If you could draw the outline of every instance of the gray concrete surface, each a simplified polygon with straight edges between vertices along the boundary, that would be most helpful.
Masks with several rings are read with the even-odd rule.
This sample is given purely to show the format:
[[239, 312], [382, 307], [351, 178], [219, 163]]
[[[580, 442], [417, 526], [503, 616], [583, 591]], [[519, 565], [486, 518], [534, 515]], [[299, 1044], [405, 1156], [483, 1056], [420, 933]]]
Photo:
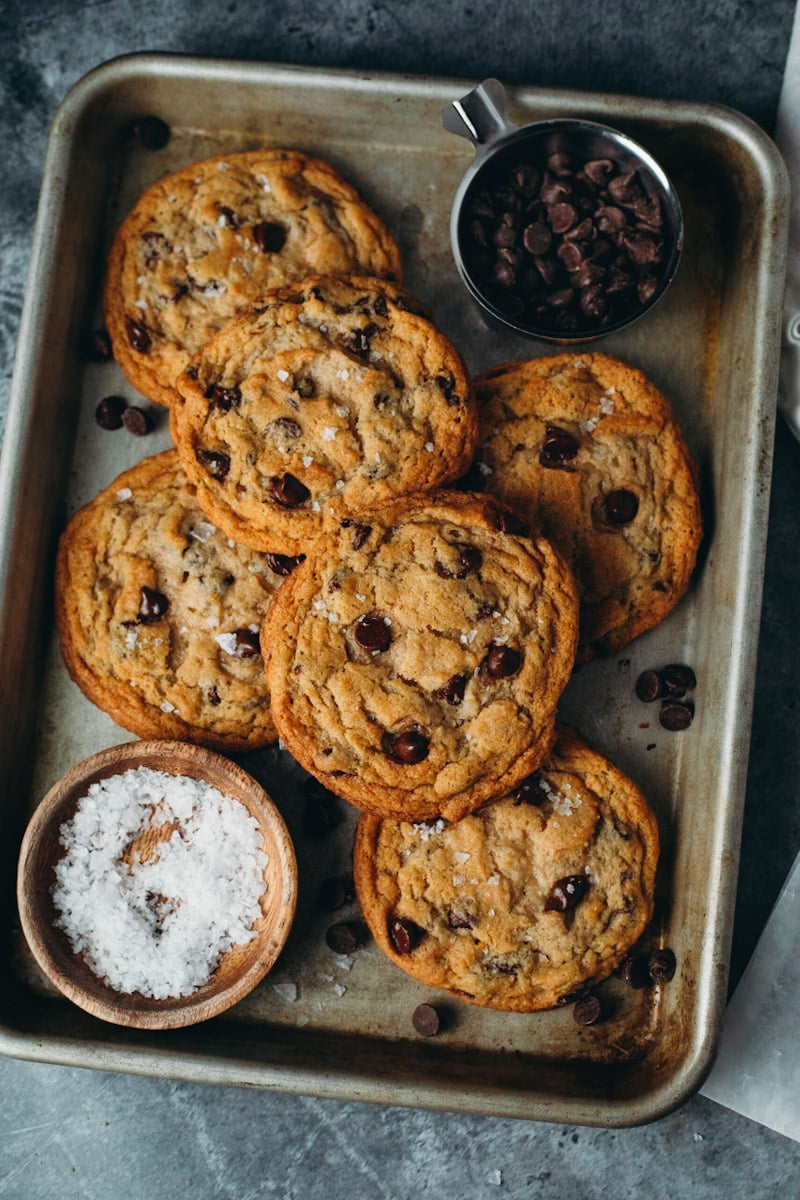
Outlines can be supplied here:
[[[199, 1200], [267, 1198], [406, 1200], [416, 1196], [613, 1199], [797, 1196], [800, 1191], [800, 1146], [699, 1096], [651, 1126], [629, 1130], [577, 1128], [344, 1103], [103, 1073], [4, 1059], [0, 1061], [0, 1197], [18, 1200], [193, 1197]], [[314, 0], [245, 5], [238, 0], [111, 0], [83, 4], [65, 0], [6, 0], [0, 11], [0, 137], [5, 153], [0, 185], [0, 431], [6, 408], [47, 132], [56, 107], [70, 86], [92, 67], [122, 52], [162, 50], [260, 60], [474, 77], [723, 102], [772, 129], [794, 8], [788, 0], [706, 0], [673, 6], [614, 0], [602, 4], [508, 1], [504, 3], [345, 0], [334, 6]], [[754, 723], [731, 971], [732, 983], [741, 974], [800, 844], [797, 717], [798, 661], [795, 628], [799, 575], [800, 449], [779, 421]]]

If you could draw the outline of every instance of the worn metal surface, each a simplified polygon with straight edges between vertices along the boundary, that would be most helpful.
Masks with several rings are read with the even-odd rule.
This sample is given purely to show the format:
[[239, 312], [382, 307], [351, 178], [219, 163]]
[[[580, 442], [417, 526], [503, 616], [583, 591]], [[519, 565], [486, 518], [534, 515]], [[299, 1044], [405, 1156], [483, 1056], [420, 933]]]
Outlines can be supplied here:
[[[268, 751], [241, 759], [279, 804], [297, 844], [301, 889], [296, 922], [280, 964], [254, 994], [222, 1019], [161, 1036], [106, 1027], [52, 993], [34, 966], [16, 926], [12, 887], [4, 898], [4, 987], [0, 1013], [0, 1050], [20, 1057], [209, 1082], [545, 1120], [614, 1125], [641, 1123], [674, 1108], [699, 1086], [713, 1059], [724, 1001], [748, 748], [770, 476], [787, 216], [786, 174], [772, 144], [754, 124], [724, 108], [518, 88], [509, 92], [509, 117], [516, 122], [572, 115], [605, 122], [628, 132], [660, 159], [679, 191], [686, 227], [683, 261], [668, 294], [648, 317], [597, 345], [636, 364], [670, 397], [701, 467], [707, 533], [694, 587], [669, 619], [618, 656], [581, 668], [565, 694], [562, 714], [641, 785], [659, 816], [663, 846], [654, 931], [678, 953], [679, 975], [659, 993], [606, 985], [612, 1013], [602, 1025], [579, 1030], [567, 1009], [521, 1017], [452, 1003], [445, 1033], [424, 1043], [412, 1032], [411, 1011], [428, 994], [368, 944], [346, 961], [328, 951], [323, 936], [332, 919], [315, 902], [319, 881], [347, 870], [355, 813], [341, 802], [341, 825], [325, 840], [303, 834], [302, 773], [283, 752]], [[130, 737], [86, 701], [63, 672], [52, 625], [51, 576], [54, 542], [68, 515], [134, 461], [169, 444], [165, 416], [146, 440], [100, 430], [92, 417], [97, 400], [113, 391], [135, 397], [115, 366], [87, 364], [81, 338], [98, 323], [103, 256], [116, 224], [147, 185], [170, 169], [212, 153], [266, 144], [299, 147], [325, 157], [345, 173], [386, 220], [402, 247], [409, 287], [425, 300], [474, 370], [553, 349], [487, 328], [459, 281], [447, 240], [450, 202], [472, 151], [442, 130], [440, 111], [472, 83], [157, 56], [114, 60], [85, 79], [66, 99], [53, 125], [0, 473], [0, 791], [8, 879], [27, 815], [54, 780], [82, 757]], [[695, 721], [685, 734], [667, 734], [633, 694], [640, 668], [687, 660], [698, 674]], [[174, 131], [166, 150], [148, 153], [128, 136], [131, 121], [147, 112], [162, 115]]]

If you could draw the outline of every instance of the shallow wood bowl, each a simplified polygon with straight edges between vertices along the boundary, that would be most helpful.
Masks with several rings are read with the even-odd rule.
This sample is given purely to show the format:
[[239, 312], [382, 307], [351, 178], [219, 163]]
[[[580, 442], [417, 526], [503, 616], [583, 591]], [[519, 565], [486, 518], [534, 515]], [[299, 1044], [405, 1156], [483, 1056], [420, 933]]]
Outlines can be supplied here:
[[[64, 995], [88, 1013], [114, 1024], [151, 1030], [176, 1028], [200, 1022], [224, 1012], [250, 992], [273, 967], [287, 939], [295, 913], [297, 893], [296, 853], [281, 815], [263, 788], [244, 770], [221, 755], [187, 743], [171, 741], [130, 742], [101, 751], [75, 766], [52, 787], [33, 813], [22, 842], [18, 865], [17, 896], [22, 930], [39, 967]], [[233, 799], [241, 802], [260, 827], [268, 860], [264, 870], [266, 886], [255, 938], [225, 954], [209, 981], [187, 996], [156, 1000], [138, 993], [122, 993], [106, 985], [71, 948], [65, 933], [55, 926], [55, 910], [51, 896], [54, 866], [65, 852], [58, 835], [63, 824], [70, 819], [92, 783], [137, 767], [146, 767], [166, 773], [202, 779]]]

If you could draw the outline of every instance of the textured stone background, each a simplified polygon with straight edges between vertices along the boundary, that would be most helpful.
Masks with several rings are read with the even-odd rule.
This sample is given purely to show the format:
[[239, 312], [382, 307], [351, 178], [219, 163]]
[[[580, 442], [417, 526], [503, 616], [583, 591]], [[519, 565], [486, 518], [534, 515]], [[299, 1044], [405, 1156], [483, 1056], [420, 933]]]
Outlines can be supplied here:
[[[121, 1197], [321, 1198], [522, 1197], [638, 1200], [642, 1195], [681, 1198], [796, 1196], [800, 1177], [800, 1146], [697, 1096], [675, 1114], [643, 1129], [609, 1131], [371, 1107], [22, 1063], [0, 1059], [0, 1197], [28, 1200]], [[513, 82], [719, 102], [737, 108], [772, 130], [793, 14], [790, 0], [699, 0], [680, 5], [614, 0], [592, 5], [570, 0], [453, 3], [404, 0], [245, 4], [237, 0], [101, 0], [79, 4], [61, 0], [5, 0], [0, 9], [0, 126], [5, 164], [0, 177], [0, 432], [5, 414], [47, 133], [55, 109], [71, 85], [93, 67], [123, 52], [161, 50], [259, 60], [481, 78], [492, 74]], [[765, 597], [731, 980], [741, 973], [800, 843], [798, 798], [796, 598], [798, 593], [797, 517], [800, 512], [800, 449], [779, 421]]]

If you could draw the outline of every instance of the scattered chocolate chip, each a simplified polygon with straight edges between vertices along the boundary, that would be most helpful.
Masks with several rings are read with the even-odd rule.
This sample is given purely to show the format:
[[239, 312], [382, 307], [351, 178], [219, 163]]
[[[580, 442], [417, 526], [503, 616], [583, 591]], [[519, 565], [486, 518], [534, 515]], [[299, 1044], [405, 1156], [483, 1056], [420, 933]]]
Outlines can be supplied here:
[[232, 653], [235, 657], [242, 658], [249, 658], [260, 654], [260, 644], [258, 632], [246, 627], [235, 630], [234, 636], [234, 644]]
[[462, 579], [471, 573], [480, 569], [482, 562], [482, 553], [477, 547], [466, 544], [459, 544], [453, 548], [456, 550], [456, 566], [450, 566], [437, 561], [435, 568], [438, 575], [443, 578], [451, 578]]
[[270, 479], [271, 488], [278, 503], [285, 507], [292, 508], [297, 507], [306, 501], [310, 495], [310, 490], [291, 473], [287, 472], [280, 476], [275, 476]]
[[211, 406], [219, 410], [226, 412], [240, 404], [241, 400], [241, 392], [239, 386], [229, 387], [224, 387], [218, 384], [213, 384], [205, 391], [205, 397], [211, 401]]
[[448, 926], [453, 929], [473, 929], [473, 921], [469, 916], [450, 910], [447, 915]]
[[412, 1014], [412, 1023], [415, 1030], [421, 1037], [431, 1037], [436, 1035], [440, 1028], [440, 1017], [435, 1007], [428, 1003], [420, 1003], [414, 1010]]
[[408, 765], [413, 765], [421, 762], [428, 756], [430, 740], [422, 731], [415, 729], [410, 729], [397, 734], [386, 734], [383, 741], [385, 753], [396, 761]]
[[557, 426], [547, 424], [539, 456], [539, 461], [542, 466], [555, 468], [561, 467], [575, 459], [578, 452], [579, 446], [577, 439], [569, 432]]
[[350, 922], [341, 922], [331, 926], [326, 932], [325, 939], [327, 946], [337, 954], [350, 955], [358, 949], [361, 943], [357, 928]]
[[397, 952], [402, 955], [411, 953], [419, 944], [425, 934], [424, 930], [409, 918], [395, 917], [390, 919], [388, 926], [388, 932], [391, 943]]
[[581, 1026], [589, 1026], [598, 1022], [602, 1015], [602, 1004], [597, 994], [589, 993], [578, 999], [573, 1006], [572, 1013], [574, 1022]]
[[378, 327], [372, 323], [362, 328], [353, 330], [341, 336], [338, 343], [343, 349], [360, 358], [366, 358], [369, 353], [371, 337], [378, 331]]
[[282, 577], [288, 577], [294, 570], [297, 566], [305, 560], [305, 555], [303, 554], [292, 556], [274, 553], [267, 553], [266, 558], [267, 564], [274, 573]]
[[562, 877], [553, 885], [545, 901], [544, 910], [565, 913], [572, 911], [584, 897], [588, 889], [589, 881], [585, 874]]
[[217, 689], [216, 686], [212, 685], [207, 692], [207, 702], [213, 706], [218, 706], [221, 702], [221, 698]]
[[127, 431], [135, 436], [146, 436], [153, 428], [153, 420], [150, 414], [139, 406], [128, 405], [122, 414], [122, 423]]
[[501, 532], [524, 537], [530, 536], [530, 530], [527, 524], [515, 513], [509, 510], [502, 510], [499, 514], [497, 520], [497, 530]]
[[660, 675], [665, 688], [671, 696], [681, 696], [687, 691], [693, 690], [696, 686], [696, 676], [691, 667], [680, 664], [671, 664], [661, 669]]
[[693, 707], [689, 702], [674, 700], [664, 701], [659, 711], [659, 721], [662, 727], [671, 732], [683, 731], [689, 727], [693, 719]]
[[305, 805], [302, 820], [303, 833], [312, 840], [317, 840], [326, 836], [341, 823], [342, 815], [337, 798], [316, 781], [312, 780], [307, 783], [304, 788]]
[[354, 550], [360, 549], [367, 539], [372, 531], [372, 526], [356, 522], [349, 519], [344, 519], [341, 523], [343, 527], [352, 529], [351, 538], [351, 545]]
[[658, 672], [652, 669], [646, 669], [640, 673], [637, 679], [635, 687], [635, 691], [638, 698], [645, 703], [649, 703], [659, 698], [663, 695], [662, 681]]
[[317, 904], [322, 911], [331, 912], [337, 911], [355, 899], [355, 891], [352, 879], [339, 876], [323, 880], [318, 889], [317, 896]]
[[95, 410], [95, 420], [101, 428], [109, 431], [121, 428], [123, 424], [123, 415], [127, 407], [127, 402], [123, 397], [112, 395], [104, 398], [100, 401]]
[[676, 969], [676, 957], [673, 951], [667, 947], [653, 952], [648, 959], [647, 967], [650, 978], [655, 983], [665, 983], [670, 981], [674, 976]]
[[435, 698], [442, 700], [453, 706], [460, 704], [463, 700], [468, 679], [465, 675], [454, 675], [442, 686], [434, 690], [433, 694]]
[[222, 481], [228, 476], [231, 464], [229, 455], [221, 451], [216, 451], [201, 449], [197, 449], [195, 453], [196, 459], [212, 478]]
[[131, 347], [136, 351], [140, 353], [146, 354], [150, 351], [152, 344], [151, 335], [145, 326], [140, 322], [132, 318], [126, 318], [126, 331]]
[[287, 232], [284, 226], [274, 222], [262, 221], [253, 226], [252, 233], [253, 238], [260, 250], [265, 253], [277, 253], [283, 248], [287, 237]]
[[362, 615], [356, 622], [354, 629], [354, 637], [359, 646], [372, 653], [378, 653], [387, 650], [391, 644], [392, 639], [390, 629], [383, 617], [375, 613]]
[[286, 417], [279, 417], [270, 423], [271, 427], [275, 427], [283, 432], [288, 436], [292, 438], [299, 438], [302, 432], [301, 424], [292, 418]]
[[167, 613], [169, 606], [168, 598], [162, 593], [143, 585], [140, 592], [140, 602], [137, 616], [139, 621], [144, 624], [152, 623], [161, 619]]
[[166, 147], [171, 135], [170, 126], [163, 120], [150, 114], [138, 120], [133, 126], [133, 133], [136, 139], [143, 148], [150, 150], [158, 150]]
[[522, 656], [521, 652], [507, 645], [498, 645], [494, 644], [489, 650], [484, 661], [486, 671], [492, 678], [499, 679], [512, 676], [520, 669], [522, 662]]
[[112, 343], [108, 332], [103, 327], [92, 331], [86, 341], [86, 352], [89, 359], [95, 363], [104, 363], [110, 361], [113, 355]]
[[639, 990], [647, 986], [650, 982], [647, 957], [639, 953], [634, 953], [625, 957], [617, 969], [618, 976], [632, 989]]

